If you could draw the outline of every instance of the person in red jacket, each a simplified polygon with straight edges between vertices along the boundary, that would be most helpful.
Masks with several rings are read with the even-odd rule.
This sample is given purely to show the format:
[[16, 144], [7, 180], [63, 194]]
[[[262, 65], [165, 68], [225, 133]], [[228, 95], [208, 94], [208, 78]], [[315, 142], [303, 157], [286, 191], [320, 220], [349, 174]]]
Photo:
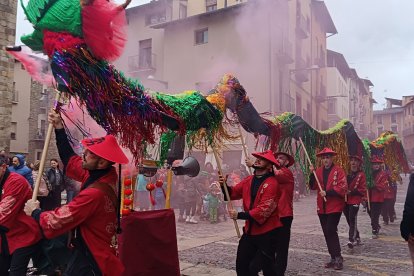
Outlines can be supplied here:
[[39, 201], [28, 200], [25, 207], [26, 214], [30, 215], [38, 221], [42, 234], [48, 239], [54, 238], [70, 231], [75, 230], [72, 241], [74, 247], [64, 275], [106, 275], [111, 276], [122, 275], [124, 268], [120, 260], [116, 255], [115, 249], [117, 221], [117, 197], [115, 193], [117, 174], [113, 164], [118, 163], [123, 164], [128, 163], [128, 159], [112, 135], [94, 139], [86, 139], [82, 140], [84, 151], [81, 157], [75, 154], [67, 138], [60, 116], [52, 111], [49, 115], [49, 122], [54, 124], [58, 151], [65, 168], [66, 175], [71, 178], [82, 183], [81, 190], [77, 196], [68, 204], [50, 211], [42, 211], [39, 207]]
[[[333, 157], [337, 154], [331, 148], [325, 148], [315, 156], [321, 157], [323, 165], [316, 170], [316, 174], [322, 189], [320, 191], [314, 174], [311, 175], [309, 184], [311, 189], [319, 190], [317, 197], [317, 210], [320, 222], [331, 259], [325, 266], [327, 268], [334, 268], [335, 270], [339, 270], [343, 269], [343, 259], [341, 255], [341, 249], [338, 234], [338, 226], [345, 203], [344, 199], [346, 192], [346, 175], [343, 169], [333, 163]], [[309, 170], [314, 171], [314, 167], [311, 165]]]
[[292, 171], [288, 168], [294, 164], [294, 158], [290, 155], [284, 152], [276, 152], [275, 156], [278, 163], [274, 172], [280, 188], [281, 194], [278, 207], [278, 214], [283, 225], [280, 229], [276, 243], [277, 248], [276, 253], [276, 275], [284, 275], [287, 267], [289, 246], [291, 234], [291, 227], [293, 219], [293, 207], [294, 185], [294, 177]]
[[31, 257], [37, 250], [37, 245], [41, 238], [40, 232], [38, 232], [38, 224], [33, 218], [26, 216], [23, 210], [24, 203], [32, 197], [32, 191], [28, 182], [24, 177], [19, 174], [8, 171], [8, 158], [0, 156], [0, 249], [0, 275], [26, 275], [26, 271]]
[[[228, 187], [231, 200], [243, 199], [243, 212], [238, 212], [235, 210], [229, 210], [229, 214], [232, 219], [238, 219], [245, 220], [245, 225], [243, 229], [243, 234], [239, 242], [236, 261], [236, 271], [238, 276], [249, 275], [256, 275], [262, 269], [265, 276], [270, 275], [274, 275], [275, 271], [274, 267], [276, 247], [275, 242], [279, 229], [282, 225], [279, 218], [277, 210], [278, 202], [280, 196], [279, 191], [279, 185], [273, 173], [273, 165], [278, 163], [270, 150], [265, 152], [252, 154], [256, 159], [253, 165], [255, 170], [254, 174], [245, 178], [239, 183], [232, 187]], [[224, 179], [220, 175], [220, 184], [224, 186]]]
[[377, 156], [373, 156], [371, 159], [372, 167], [373, 183], [373, 187], [367, 188], [369, 189], [370, 205], [370, 209], [368, 212], [371, 218], [371, 222], [372, 232], [373, 238], [378, 238], [379, 230], [380, 230], [379, 219], [381, 213], [382, 207], [384, 200], [384, 195], [386, 188], [388, 185], [388, 174], [382, 170], [381, 166], [382, 166], [384, 162], [381, 158]]
[[350, 172], [347, 176], [347, 189], [346, 204], [343, 212], [349, 226], [349, 238], [348, 247], [352, 248], [356, 245], [360, 245], [361, 243], [359, 232], [357, 226], [357, 217], [359, 209], [359, 205], [361, 204], [362, 200], [366, 195], [366, 178], [365, 173], [361, 170], [362, 160], [360, 156], [355, 155], [349, 156], [350, 162]]
[[382, 206], [381, 213], [383, 219], [384, 225], [388, 225], [390, 221], [391, 222], [394, 222], [394, 204], [396, 196], [397, 183], [391, 181], [391, 172], [388, 170], [384, 171], [387, 173], [388, 177], [388, 184], [385, 189], [384, 194], [384, 201]]

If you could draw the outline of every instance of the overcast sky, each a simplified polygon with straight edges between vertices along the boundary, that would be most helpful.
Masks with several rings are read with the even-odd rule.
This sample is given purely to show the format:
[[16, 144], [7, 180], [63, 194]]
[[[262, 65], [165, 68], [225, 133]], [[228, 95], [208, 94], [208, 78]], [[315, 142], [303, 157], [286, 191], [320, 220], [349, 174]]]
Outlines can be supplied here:
[[[374, 98], [380, 103], [374, 109], [382, 109], [384, 104], [384, 97], [400, 98], [404, 95], [414, 95], [411, 82], [414, 78], [414, 0], [409, 0], [325, 0], [327, 6], [338, 31], [338, 34], [328, 38], [328, 48], [343, 54], [351, 67], [356, 69], [360, 77], [370, 79], [373, 83]], [[19, 6], [17, 32], [17, 39], [24, 33], [30, 32], [29, 24], [23, 20], [22, 11]], [[147, 0], [132, 0], [132, 6], [150, 2]]]

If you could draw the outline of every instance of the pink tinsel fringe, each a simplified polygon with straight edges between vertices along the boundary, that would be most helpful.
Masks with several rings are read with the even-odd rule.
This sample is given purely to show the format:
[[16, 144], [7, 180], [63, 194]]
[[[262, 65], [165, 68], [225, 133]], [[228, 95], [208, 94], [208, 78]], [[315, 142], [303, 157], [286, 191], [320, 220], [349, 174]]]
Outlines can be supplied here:
[[45, 62], [40, 59], [41, 58], [38, 59], [28, 53], [24, 51], [8, 51], [8, 53], [14, 57], [22, 63], [25, 69], [26, 69], [33, 79], [41, 83], [50, 87], [54, 86], [54, 79], [50, 71], [46, 72], [44, 72], [44, 68]]
[[121, 55], [126, 43], [126, 31], [125, 33], [126, 19], [125, 10], [112, 2], [104, 0], [94, 0], [93, 4], [84, 6], [82, 11], [83, 36], [86, 43], [93, 53], [98, 59], [102, 59], [112, 61], [116, 60]]

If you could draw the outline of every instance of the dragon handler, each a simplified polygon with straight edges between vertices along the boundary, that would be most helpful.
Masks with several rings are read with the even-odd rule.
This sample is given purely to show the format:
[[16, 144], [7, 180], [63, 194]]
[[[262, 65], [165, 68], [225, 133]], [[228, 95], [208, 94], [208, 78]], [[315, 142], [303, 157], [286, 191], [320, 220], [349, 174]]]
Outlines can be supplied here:
[[117, 197], [115, 191], [117, 174], [113, 164], [118, 163], [123, 164], [128, 163], [128, 159], [123, 152], [112, 135], [94, 139], [85, 139], [81, 141], [85, 149], [81, 157], [75, 154], [69, 142], [60, 117], [56, 112], [50, 112], [48, 122], [54, 125], [58, 151], [65, 168], [66, 175], [71, 178], [82, 183], [80, 193], [68, 204], [51, 211], [42, 211], [39, 207], [39, 201], [28, 200], [24, 209], [25, 213], [33, 217], [40, 225], [39, 230], [45, 238], [51, 239], [68, 232], [74, 231], [71, 242], [73, 249], [64, 275], [74, 275], [78, 276], [85, 275], [120, 275], [124, 269], [120, 259], [116, 255], [114, 243], [116, 235], [117, 219], [116, 207]]

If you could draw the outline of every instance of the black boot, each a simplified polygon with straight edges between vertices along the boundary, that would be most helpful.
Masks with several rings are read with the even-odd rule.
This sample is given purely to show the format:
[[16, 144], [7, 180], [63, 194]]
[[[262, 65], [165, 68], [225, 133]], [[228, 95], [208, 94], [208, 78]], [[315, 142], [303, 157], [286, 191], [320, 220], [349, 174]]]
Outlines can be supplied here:
[[342, 270], [343, 268], [343, 259], [340, 255], [339, 257], [335, 257], [334, 268], [336, 270]]

